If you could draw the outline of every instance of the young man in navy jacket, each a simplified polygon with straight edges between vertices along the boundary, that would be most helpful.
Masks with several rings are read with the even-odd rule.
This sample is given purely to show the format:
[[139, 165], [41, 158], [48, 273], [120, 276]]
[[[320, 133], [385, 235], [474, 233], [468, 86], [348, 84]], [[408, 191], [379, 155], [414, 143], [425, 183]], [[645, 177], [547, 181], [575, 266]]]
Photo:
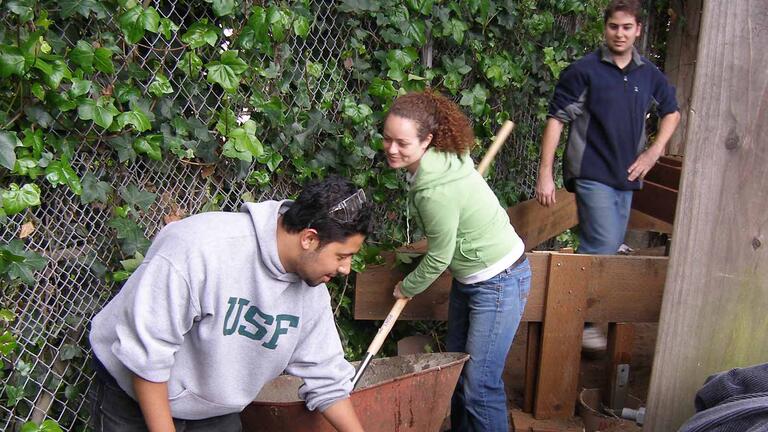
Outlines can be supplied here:
[[[540, 165], [536, 188], [536, 200], [545, 207], [555, 204], [555, 186], [553, 178], [554, 156], [564, 125], [570, 125], [563, 167], [565, 188], [576, 194], [579, 223], [579, 252], [589, 254], [615, 254], [623, 241], [629, 216], [633, 190], [641, 189], [641, 181], [662, 154], [680, 119], [674, 89], [660, 70], [634, 48], [634, 43], [642, 30], [640, 2], [635, 0], [612, 0], [604, 12], [604, 45], [570, 65], [561, 75], [550, 103], [547, 123], [543, 134]], [[585, 349], [602, 350], [605, 346], [605, 339], [595, 328], [586, 327], [583, 342]], [[645, 122], [648, 114], [654, 108], [661, 120], [654, 142], [646, 146]]]

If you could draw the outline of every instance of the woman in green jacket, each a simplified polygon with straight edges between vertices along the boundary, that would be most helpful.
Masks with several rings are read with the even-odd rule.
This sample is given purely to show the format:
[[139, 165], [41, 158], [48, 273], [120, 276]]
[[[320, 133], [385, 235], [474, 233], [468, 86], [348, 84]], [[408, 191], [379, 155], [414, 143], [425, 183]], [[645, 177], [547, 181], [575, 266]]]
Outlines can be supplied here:
[[411, 297], [427, 289], [444, 270], [449, 269], [453, 275], [446, 342], [447, 350], [470, 353], [470, 359], [464, 368], [452, 400], [451, 423], [453, 431], [508, 431], [508, 419], [502, 374], [507, 354], [522, 316], [530, 286], [530, 268], [525, 256], [523, 243], [511, 225], [507, 214], [490, 188], [474, 167], [468, 151], [474, 144], [474, 135], [468, 119], [454, 103], [437, 93], [427, 91], [403, 95], [394, 102], [385, 119], [383, 133], [384, 150], [390, 167], [405, 170], [410, 187], [409, 200], [414, 209], [417, 220], [428, 240], [428, 251], [416, 268], [397, 284], [393, 295], [398, 298]]

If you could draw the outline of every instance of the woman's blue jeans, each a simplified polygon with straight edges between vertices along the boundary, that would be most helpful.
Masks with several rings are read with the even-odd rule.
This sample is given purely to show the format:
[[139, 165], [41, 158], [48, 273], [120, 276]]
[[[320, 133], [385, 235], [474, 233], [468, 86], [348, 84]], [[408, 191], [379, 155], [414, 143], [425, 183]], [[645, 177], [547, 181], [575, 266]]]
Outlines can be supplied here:
[[521, 319], [530, 288], [531, 274], [529, 263], [527, 259], [521, 263], [507, 269], [490, 279], [482, 282], [466, 285], [453, 280], [450, 298], [446, 346], [449, 351], [469, 353], [470, 357], [461, 374], [451, 404], [451, 431], [481, 431], [485, 432], [508, 431], [508, 416], [505, 391], [502, 376], [506, 358]]

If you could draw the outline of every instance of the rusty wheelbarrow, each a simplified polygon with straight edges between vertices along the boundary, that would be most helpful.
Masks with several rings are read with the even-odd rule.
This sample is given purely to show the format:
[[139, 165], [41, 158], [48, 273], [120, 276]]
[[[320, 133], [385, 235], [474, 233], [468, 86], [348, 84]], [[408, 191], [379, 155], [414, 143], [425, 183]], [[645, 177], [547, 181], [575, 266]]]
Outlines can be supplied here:
[[[438, 432], [450, 408], [450, 399], [463, 366], [469, 356], [463, 353], [431, 353], [374, 359], [369, 366], [358, 387], [351, 395], [351, 400], [366, 432], [409, 432]], [[297, 432], [308, 431], [316, 432], [335, 431], [318, 412], [308, 411], [297, 395], [301, 380], [296, 377], [283, 375], [267, 384], [254, 402], [241, 413], [243, 431]]]

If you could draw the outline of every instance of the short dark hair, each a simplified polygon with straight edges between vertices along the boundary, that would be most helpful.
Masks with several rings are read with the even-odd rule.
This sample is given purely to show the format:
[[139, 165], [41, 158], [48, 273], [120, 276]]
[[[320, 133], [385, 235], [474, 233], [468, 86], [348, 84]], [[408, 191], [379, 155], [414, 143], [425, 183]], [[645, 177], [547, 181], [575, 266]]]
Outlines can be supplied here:
[[608, 19], [615, 13], [620, 11], [626, 13], [635, 17], [635, 19], [638, 24], [642, 23], [643, 17], [643, 12], [640, 0], [612, 0], [605, 9], [604, 14], [604, 24], [607, 23]]
[[370, 202], [365, 202], [348, 223], [329, 216], [329, 211], [340, 202], [356, 193], [358, 189], [351, 181], [336, 175], [332, 175], [324, 179], [309, 183], [304, 187], [295, 201], [283, 215], [282, 224], [287, 231], [293, 233], [298, 232], [306, 228], [312, 228], [317, 231], [321, 247], [328, 243], [335, 242], [344, 242], [349, 237], [355, 234], [369, 235], [371, 228], [372, 206]]

